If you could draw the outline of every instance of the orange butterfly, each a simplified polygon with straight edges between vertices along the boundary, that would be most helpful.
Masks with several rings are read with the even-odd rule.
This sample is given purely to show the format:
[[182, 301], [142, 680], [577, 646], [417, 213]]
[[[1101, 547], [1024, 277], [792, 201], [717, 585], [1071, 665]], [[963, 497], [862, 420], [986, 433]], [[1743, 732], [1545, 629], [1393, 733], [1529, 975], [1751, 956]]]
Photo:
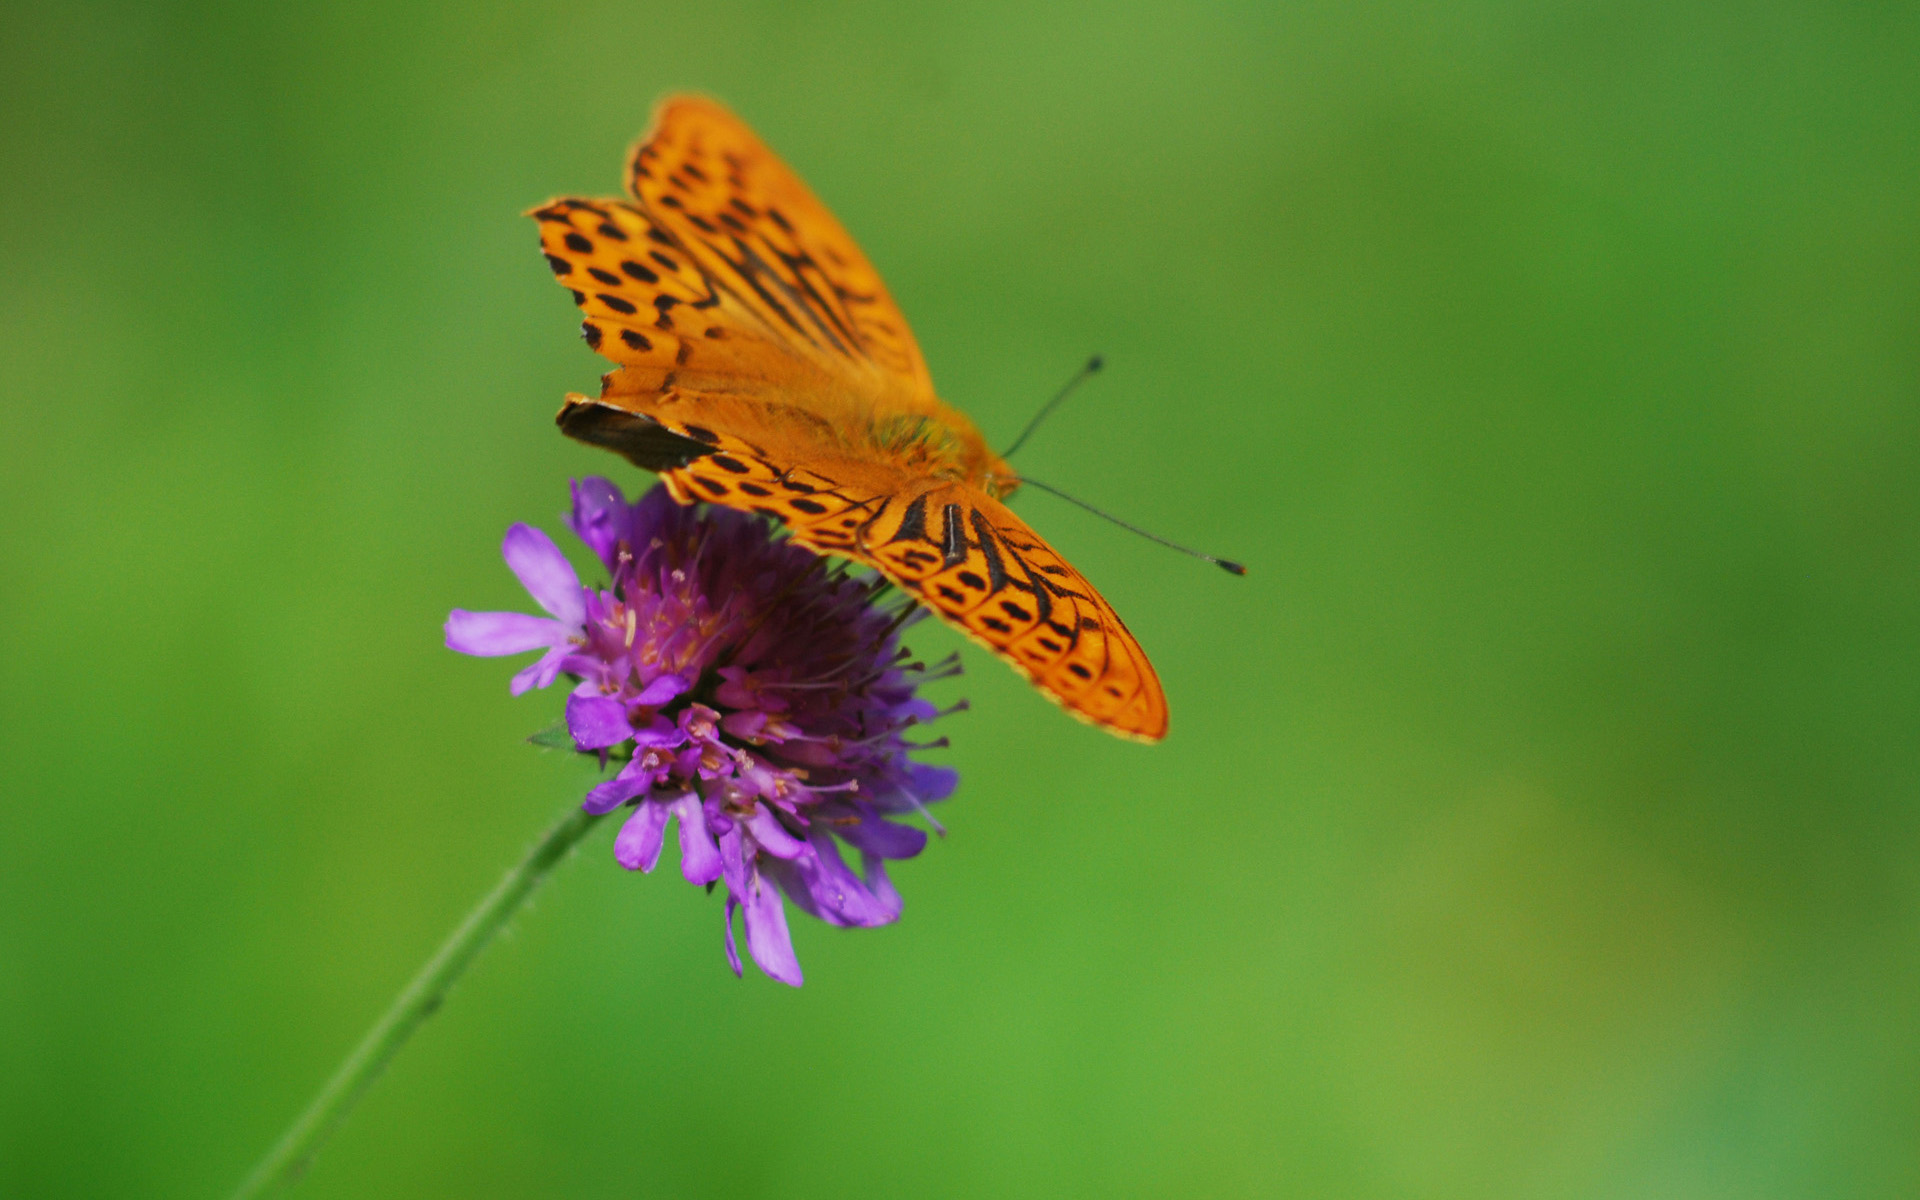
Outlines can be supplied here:
[[958, 629], [996, 653], [1072, 714], [1119, 735], [1152, 743], [1166, 733], [1169, 710], [1155, 670], [1120, 618], [1085, 578], [1001, 503], [1021, 482], [964, 415], [938, 400], [920, 350], [875, 270], [830, 212], [736, 116], [709, 100], [681, 97], [666, 100], [628, 160], [628, 200], [560, 198], [533, 211], [552, 270], [583, 311], [586, 342], [621, 366], [603, 377], [599, 399], [572, 393], [556, 419], [567, 435], [614, 450], [661, 476], [677, 501], [718, 503], [785, 521], [794, 543], [870, 565]]

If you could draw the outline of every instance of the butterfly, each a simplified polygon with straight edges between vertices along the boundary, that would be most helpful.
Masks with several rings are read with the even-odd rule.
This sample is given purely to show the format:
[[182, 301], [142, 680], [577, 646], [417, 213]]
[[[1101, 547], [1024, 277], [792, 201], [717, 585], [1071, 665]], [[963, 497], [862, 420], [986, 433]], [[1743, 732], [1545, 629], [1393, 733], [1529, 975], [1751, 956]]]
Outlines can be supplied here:
[[921, 350], [874, 268], [824, 204], [738, 117], [706, 98], [672, 97], [663, 102], [627, 160], [627, 199], [560, 198], [534, 209], [548, 263], [582, 312], [584, 340], [618, 367], [604, 376], [599, 398], [570, 393], [556, 420], [564, 432], [659, 473], [676, 501], [725, 505], [783, 521], [794, 544], [870, 566], [961, 632], [991, 650], [1076, 717], [1124, 737], [1153, 743], [1166, 735], [1169, 709], [1158, 677], [1132, 633], [1093, 586], [1003, 503], [1022, 482], [964, 415], [937, 398]]

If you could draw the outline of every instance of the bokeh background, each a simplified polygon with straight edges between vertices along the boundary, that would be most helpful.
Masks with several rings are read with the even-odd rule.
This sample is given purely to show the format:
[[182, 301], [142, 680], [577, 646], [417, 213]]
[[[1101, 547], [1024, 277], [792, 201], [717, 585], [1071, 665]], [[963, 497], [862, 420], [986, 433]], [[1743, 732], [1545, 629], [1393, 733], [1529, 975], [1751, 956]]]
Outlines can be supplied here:
[[[507, 697], [507, 667], [441, 649], [444, 612], [522, 603], [496, 547], [512, 520], [557, 524], [568, 476], [640, 473], [553, 430], [558, 399], [599, 372], [520, 212], [556, 192], [608, 193], [655, 97], [691, 87], [728, 99], [817, 187], [889, 277], [948, 396], [1003, 441], [1090, 351], [1111, 364], [1022, 454], [1033, 475], [1253, 566], [1243, 581], [1177, 558], [1037, 493], [1022, 509], [1112, 597], [1158, 662], [1175, 709], [1171, 739], [1149, 750], [1082, 728], [969, 647], [946, 840], [898, 871], [907, 915], [881, 932], [797, 924], [804, 990], [725, 971], [717, 902], [674, 878], [620, 872], [604, 829], [472, 973], [318, 1161], [306, 1196], [1911, 1197], [1920, 1182], [1920, 18], [1911, 4], [1029, 3], [414, 4], [7, 4], [0, 46], [0, 1043], [0, 1194], [217, 1196], [241, 1177], [458, 917], [592, 778], [579, 763], [520, 741], [558, 713], [558, 696]], [[960, 640], [923, 625], [916, 648], [943, 655]]]

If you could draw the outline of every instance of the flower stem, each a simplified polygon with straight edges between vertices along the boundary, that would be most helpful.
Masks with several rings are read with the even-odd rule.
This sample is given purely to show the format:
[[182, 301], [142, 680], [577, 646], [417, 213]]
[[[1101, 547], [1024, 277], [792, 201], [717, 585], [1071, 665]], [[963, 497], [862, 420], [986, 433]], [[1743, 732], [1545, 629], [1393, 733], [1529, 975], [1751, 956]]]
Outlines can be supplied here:
[[604, 816], [575, 809], [550, 829], [515, 868], [474, 909], [392, 1003], [309, 1106], [235, 1193], [235, 1200], [258, 1196], [298, 1180], [323, 1142], [346, 1117], [417, 1028], [441, 1006], [449, 990], [493, 938], [530, 897], [550, 872]]

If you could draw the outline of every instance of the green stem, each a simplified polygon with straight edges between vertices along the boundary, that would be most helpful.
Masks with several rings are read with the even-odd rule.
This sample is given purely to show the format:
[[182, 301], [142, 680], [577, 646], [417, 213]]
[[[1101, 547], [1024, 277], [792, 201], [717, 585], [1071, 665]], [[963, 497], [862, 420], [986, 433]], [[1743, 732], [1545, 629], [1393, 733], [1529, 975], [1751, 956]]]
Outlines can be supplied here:
[[299, 1179], [319, 1147], [359, 1101], [413, 1032], [440, 1007], [451, 987], [557, 865], [604, 816], [575, 809], [546, 833], [528, 854], [468, 916], [400, 994], [318, 1094], [316, 1098], [235, 1193], [235, 1200], [258, 1196]]

